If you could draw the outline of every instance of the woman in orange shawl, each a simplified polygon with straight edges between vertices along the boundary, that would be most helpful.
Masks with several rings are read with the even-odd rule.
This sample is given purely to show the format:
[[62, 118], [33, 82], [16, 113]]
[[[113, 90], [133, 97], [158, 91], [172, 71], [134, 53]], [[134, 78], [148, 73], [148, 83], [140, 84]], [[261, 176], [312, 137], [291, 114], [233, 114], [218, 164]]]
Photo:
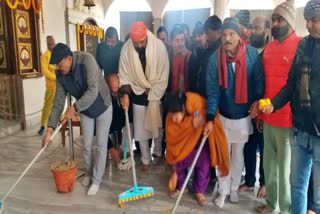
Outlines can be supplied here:
[[[199, 95], [188, 91], [186, 94], [181, 93], [169, 94], [168, 97], [168, 107], [167, 105], [168, 114], [166, 120], [166, 137], [167, 147], [166, 158], [169, 164], [173, 165], [177, 174], [177, 181], [176, 188], [170, 192], [170, 197], [175, 197], [178, 195], [187, 175], [188, 167], [190, 167], [194, 159], [201, 140], [205, 122], [205, 114], [206, 100]], [[227, 175], [229, 170], [229, 162], [227, 142], [223, 129], [218, 117], [214, 118], [214, 130], [208, 139], [201, 152], [198, 160], [194, 168], [195, 172], [193, 182], [193, 186], [195, 191], [195, 195], [198, 202], [202, 206], [207, 204], [207, 199], [203, 196], [209, 182], [210, 174], [210, 166], [216, 166], [220, 172], [220, 174]]]

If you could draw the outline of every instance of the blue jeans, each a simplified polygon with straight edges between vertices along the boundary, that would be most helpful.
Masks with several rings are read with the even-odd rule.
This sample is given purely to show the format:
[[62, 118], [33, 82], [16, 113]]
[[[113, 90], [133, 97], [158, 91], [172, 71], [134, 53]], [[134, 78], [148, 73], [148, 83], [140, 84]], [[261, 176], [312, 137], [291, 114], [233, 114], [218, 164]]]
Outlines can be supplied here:
[[313, 199], [314, 211], [319, 214], [320, 210], [320, 137], [313, 136], [299, 130], [294, 129], [294, 133], [295, 137], [291, 144], [291, 172], [290, 176], [291, 192], [292, 210], [292, 214], [299, 214], [306, 213], [307, 207], [307, 193], [310, 175], [312, 170], [313, 174], [312, 176], [313, 182]]

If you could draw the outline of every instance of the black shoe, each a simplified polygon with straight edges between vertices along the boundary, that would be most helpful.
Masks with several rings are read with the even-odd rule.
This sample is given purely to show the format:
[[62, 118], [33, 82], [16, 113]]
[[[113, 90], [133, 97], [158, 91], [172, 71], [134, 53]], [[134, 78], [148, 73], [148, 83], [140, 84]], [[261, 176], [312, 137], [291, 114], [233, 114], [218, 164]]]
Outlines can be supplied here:
[[44, 133], [45, 129], [42, 125], [38, 132], [38, 135], [42, 136]]
[[205, 193], [208, 194], [212, 194], [215, 189], [215, 188], [217, 181], [216, 179], [212, 179], [210, 180]]
[[154, 153], [153, 152], [152, 157], [155, 159], [160, 159], [162, 157], [160, 156], [159, 156]]

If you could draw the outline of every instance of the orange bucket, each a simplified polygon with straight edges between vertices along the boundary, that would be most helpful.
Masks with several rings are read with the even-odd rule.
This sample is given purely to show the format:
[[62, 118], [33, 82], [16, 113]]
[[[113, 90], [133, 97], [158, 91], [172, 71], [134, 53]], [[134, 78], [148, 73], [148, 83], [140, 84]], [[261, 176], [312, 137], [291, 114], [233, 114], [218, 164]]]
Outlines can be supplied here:
[[53, 174], [57, 190], [60, 193], [66, 193], [72, 191], [74, 186], [75, 181], [77, 172], [77, 165], [75, 161], [69, 160], [71, 161], [59, 161], [52, 164], [50, 168]]

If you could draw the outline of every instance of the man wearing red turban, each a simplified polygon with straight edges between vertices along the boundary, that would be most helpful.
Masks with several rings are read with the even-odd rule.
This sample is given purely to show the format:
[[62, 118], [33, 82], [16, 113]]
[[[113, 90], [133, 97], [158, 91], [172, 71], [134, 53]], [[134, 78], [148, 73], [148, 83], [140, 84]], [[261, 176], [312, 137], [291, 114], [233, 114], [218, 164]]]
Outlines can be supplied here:
[[167, 88], [169, 72], [169, 63], [167, 50], [164, 44], [149, 31], [143, 22], [139, 21], [131, 25], [130, 34], [130, 38], [124, 45], [121, 53], [119, 69], [120, 87], [120, 93], [124, 94], [121, 99], [121, 103], [124, 109], [128, 109], [129, 103], [129, 94], [133, 105], [133, 113], [134, 135], [135, 140], [140, 142], [142, 166], [143, 171], [147, 169], [151, 159], [150, 150], [148, 140], [153, 138], [155, 143], [154, 152], [154, 156], [161, 157], [162, 153], [162, 144], [161, 146], [163, 132], [162, 127], [161, 100]]

